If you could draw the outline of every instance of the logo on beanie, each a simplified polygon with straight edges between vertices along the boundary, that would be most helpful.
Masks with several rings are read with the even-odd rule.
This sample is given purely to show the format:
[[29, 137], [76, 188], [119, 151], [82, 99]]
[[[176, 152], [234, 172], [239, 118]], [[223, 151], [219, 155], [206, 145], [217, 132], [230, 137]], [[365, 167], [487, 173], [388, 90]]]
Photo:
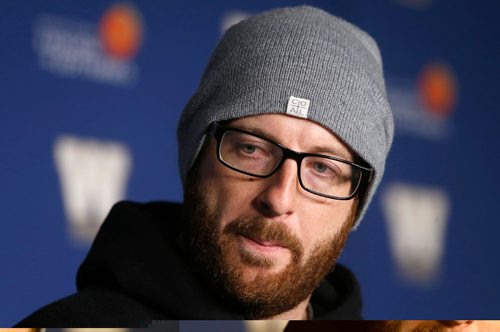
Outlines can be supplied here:
[[310, 103], [310, 100], [291, 96], [289, 99], [286, 113], [290, 115], [297, 116], [295, 117], [307, 118], [308, 111]]

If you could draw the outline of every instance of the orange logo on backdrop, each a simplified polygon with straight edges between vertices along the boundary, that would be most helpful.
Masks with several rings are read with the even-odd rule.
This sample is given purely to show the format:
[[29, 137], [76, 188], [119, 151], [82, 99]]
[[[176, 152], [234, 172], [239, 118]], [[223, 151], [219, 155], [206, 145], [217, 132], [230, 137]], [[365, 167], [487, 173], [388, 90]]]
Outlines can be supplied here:
[[457, 82], [454, 74], [450, 68], [446, 65], [441, 63], [432, 63], [425, 66], [421, 72], [418, 81], [419, 94], [425, 109], [438, 118], [447, 118], [455, 108], [457, 97]]
[[108, 9], [101, 19], [99, 29], [101, 43], [106, 53], [112, 57], [121, 60], [127, 60], [136, 55], [142, 41], [143, 32], [142, 25], [142, 20], [137, 10], [129, 4], [117, 4]]

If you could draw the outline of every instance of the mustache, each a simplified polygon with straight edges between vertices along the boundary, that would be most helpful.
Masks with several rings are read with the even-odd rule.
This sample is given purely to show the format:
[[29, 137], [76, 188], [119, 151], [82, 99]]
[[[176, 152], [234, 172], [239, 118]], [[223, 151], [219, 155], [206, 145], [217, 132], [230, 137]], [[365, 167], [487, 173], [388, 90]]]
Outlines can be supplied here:
[[271, 242], [276, 245], [289, 249], [296, 260], [302, 256], [304, 250], [302, 245], [298, 238], [294, 235], [288, 226], [280, 222], [271, 221], [263, 217], [259, 217], [240, 218], [236, 219], [225, 226], [224, 233], [234, 235], [242, 235], [249, 238], [267, 242]]

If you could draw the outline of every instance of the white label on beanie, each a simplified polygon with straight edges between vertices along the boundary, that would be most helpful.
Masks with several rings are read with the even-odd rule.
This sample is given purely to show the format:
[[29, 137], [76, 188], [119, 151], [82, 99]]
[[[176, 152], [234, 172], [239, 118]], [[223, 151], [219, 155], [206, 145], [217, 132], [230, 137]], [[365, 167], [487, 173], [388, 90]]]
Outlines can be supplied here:
[[286, 113], [290, 115], [297, 116], [295, 117], [307, 118], [308, 111], [310, 103], [310, 100], [291, 96], [289, 99]]

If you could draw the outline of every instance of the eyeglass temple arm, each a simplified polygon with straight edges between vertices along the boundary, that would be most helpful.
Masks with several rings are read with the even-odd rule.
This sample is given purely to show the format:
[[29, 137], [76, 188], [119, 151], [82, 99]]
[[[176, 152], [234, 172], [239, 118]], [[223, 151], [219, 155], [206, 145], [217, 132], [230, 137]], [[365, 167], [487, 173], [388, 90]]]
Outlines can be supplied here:
[[218, 122], [214, 122], [210, 124], [208, 130], [208, 134], [214, 136], [219, 126], [220, 126]]

